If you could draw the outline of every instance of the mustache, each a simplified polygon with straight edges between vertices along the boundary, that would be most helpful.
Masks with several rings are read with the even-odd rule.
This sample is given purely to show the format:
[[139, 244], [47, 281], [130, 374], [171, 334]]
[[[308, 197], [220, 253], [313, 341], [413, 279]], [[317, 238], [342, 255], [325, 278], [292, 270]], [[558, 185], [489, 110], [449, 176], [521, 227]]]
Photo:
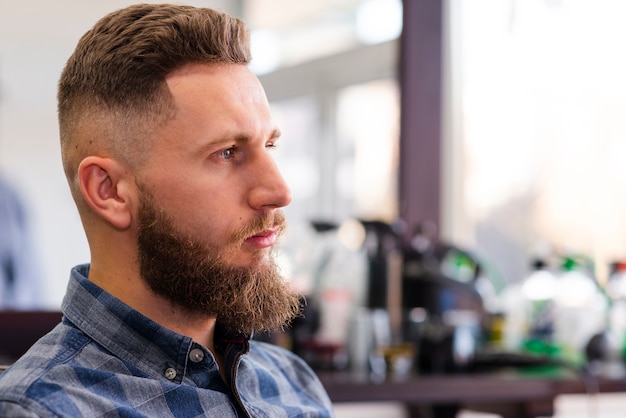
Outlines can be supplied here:
[[283, 211], [278, 209], [270, 213], [265, 213], [254, 218], [247, 224], [240, 228], [232, 234], [231, 243], [238, 244], [250, 237], [261, 233], [272, 228], [276, 230], [275, 234], [279, 237], [283, 234], [286, 228], [286, 218]]

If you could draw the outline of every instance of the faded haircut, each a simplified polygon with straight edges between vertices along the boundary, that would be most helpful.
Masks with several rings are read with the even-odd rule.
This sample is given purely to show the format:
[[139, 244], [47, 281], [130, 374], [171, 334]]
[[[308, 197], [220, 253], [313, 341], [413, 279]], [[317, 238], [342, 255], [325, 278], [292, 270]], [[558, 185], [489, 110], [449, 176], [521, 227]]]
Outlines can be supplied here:
[[246, 64], [250, 61], [249, 32], [241, 20], [212, 9], [168, 4], [139, 4], [110, 13], [101, 19], [80, 39], [74, 52], [67, 61], [58, 85], [58, 113], [63, 166], [75, 200], [81, 200], [76, 180], [77, 167], [87, 155], [106, 155], [133, 165], [139, 164], [149, 146], [147, 142], [153, 130], [173, 116], [173, 101], [165, 81], [166, 76], [175, 70], [190, 64], [205, 63], [235, 63]]

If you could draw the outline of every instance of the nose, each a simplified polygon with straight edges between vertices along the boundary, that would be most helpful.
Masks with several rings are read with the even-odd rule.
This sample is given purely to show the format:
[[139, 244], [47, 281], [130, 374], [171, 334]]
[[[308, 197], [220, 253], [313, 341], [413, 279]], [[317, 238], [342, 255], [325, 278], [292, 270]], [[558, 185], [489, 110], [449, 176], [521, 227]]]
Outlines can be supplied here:
[[276, 163], [269, 153], [265, 152], [258, 160], [255, 170], [250, 174], [251, 188], [249, 195], [249, 203], [252, 208], [257, 209], [263, 209], [280, 208], [288, 205], [292, 199], [291, 191], [280, 172]]

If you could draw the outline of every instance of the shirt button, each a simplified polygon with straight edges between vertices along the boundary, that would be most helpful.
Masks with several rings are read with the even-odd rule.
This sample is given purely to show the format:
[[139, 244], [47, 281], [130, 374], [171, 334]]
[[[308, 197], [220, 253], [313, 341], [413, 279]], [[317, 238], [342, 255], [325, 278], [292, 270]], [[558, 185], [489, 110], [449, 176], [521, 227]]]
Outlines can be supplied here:
[[169, 380], [173, 380], [176, 376], [177, 374], [176, 369], [169, 367], [171, 368], [167, 368], [164, 373], [165, 378]]
[[191, 350], [189, 354], [189, 358], [192, 362], [197, 363], [201, 362], [204, 358], [205, 355], [203, 351], [199, 348], [195, 348]]

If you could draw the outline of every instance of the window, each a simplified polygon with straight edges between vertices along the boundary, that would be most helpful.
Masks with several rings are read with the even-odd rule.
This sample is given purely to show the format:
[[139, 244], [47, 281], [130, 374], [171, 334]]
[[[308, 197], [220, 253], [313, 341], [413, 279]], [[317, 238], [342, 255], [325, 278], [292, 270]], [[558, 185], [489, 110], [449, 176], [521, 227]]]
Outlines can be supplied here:
[[593, 258], [599, 280], [606, 280], [610, 261], [626, 257], [626, 194], [623, 190], [626, 176], [626, 125], [622, 122], [626, 109], [626, 60], [620, 52], [626, 29], [622, 23], [626, 5], [620, 2], [596, 2], [532, 0], [505, 2], [497, 0], [482, 0], [470, 2], [451, 1], [452, 75], [451, 121], [454, 125], [451, 149], [460, 154], [458, 171], [447, 185], [454, 195], [452, 203], [464, 209], [456, 214], [453, 238], [480, 252], [496, 265], [498, 271], [506, 280], [519, 280], [528, 272], [530, 257], [546, 245], [560, 252], [581, 253]]

